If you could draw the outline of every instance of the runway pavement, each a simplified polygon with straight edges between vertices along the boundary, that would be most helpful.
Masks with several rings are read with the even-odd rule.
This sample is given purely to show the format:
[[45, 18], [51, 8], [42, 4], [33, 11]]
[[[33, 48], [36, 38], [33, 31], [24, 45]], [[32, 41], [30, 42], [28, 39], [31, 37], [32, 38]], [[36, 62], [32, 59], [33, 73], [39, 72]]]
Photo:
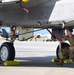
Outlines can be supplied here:
[[[20, 65], [18, 66], [0, 66], [0, 75], [74, 75], [74, 64], [70, 63], [68, 64], [64, 64], [64, 65], [62, 68], [60, 65], [56, 65], [56, 63], [52, 63], [51, 60], [51, 59], [56, 57], [56, 49], [59, 43], [57, 42], [36, 42], [30, 41], [32, 42], [27, 41], [23, 42], [15, 41], [14, 45], [15, 47], [16, 52], [16, 56], [15, 60], [19, 61], [20, 63]], [[5, 41], [0, 41], [0, 44], [4, 42]]]

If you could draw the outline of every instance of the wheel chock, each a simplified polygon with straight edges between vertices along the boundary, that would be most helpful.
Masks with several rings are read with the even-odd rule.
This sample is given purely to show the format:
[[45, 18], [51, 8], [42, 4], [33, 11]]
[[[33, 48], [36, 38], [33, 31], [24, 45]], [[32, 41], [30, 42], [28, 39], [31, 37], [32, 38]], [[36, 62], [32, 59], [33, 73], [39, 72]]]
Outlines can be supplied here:
[[64, 62], [66, 64], [71, 62], [71, 59], [65, 59]]
[[[65, 59], [64, 62], [66, 64], [71, 62], [71, 59]], [[55, 58], [54, 59], [53, 57], [52, 62], [59, 62], [59, 59]]]
[[52, 62], [59, 62], [59, 59], [55, 58], [54, 59], [53, 57]]
[[15, 61], [6, 61], [2, 64], [5, 66], [18, 66], [19, 64], [19, 62]]

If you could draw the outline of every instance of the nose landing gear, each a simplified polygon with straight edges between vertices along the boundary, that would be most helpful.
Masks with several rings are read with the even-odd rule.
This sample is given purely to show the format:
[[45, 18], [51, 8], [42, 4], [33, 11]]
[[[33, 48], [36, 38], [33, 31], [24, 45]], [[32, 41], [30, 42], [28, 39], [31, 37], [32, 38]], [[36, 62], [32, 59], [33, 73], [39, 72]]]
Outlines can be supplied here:
[[11, 27], [11, 31], [10, 38], [9, 42], [5, 42], [1, 45], [0, 50], [0, 61], [2, 62], [9, 61], [13, 61], [15, 58], [15, 52], [14, 43], [12, 42], [14, 42], [16, 38], [15, 27]]

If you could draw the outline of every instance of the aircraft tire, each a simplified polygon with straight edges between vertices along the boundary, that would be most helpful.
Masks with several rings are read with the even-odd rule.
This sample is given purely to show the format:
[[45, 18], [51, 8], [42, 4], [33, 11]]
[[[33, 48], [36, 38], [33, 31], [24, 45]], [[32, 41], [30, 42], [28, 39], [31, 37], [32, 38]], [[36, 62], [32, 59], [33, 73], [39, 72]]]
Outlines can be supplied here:
[[8, 42], [5, 42], [1, 45], [0, 50], [0, 61], [4, 62], [5, 61], [13, 61], [15, 58], [15, 49], [12, 43]]
[[[59, 46], [59, 44], [56, 50], [56, 53], [57, 59], [60, 59], [59, 50], [60, 52]], [[61, 43], [61, 48], [69, 47], [70, 45], [67, 43]], [[64, 56], [65, 59], [69, 59], [69, 56], [67, 55]]]

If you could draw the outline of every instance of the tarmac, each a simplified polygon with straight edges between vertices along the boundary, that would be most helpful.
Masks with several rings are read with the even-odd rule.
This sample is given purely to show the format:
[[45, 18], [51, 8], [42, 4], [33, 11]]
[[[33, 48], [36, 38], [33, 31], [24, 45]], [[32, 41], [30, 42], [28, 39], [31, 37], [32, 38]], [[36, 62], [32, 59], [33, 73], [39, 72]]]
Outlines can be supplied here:
[[[0, 75], [74, 75], [74, 64], [72, 63], [64, 64], [64, 65], [62, 68], [61, 66], [51, 62], [52, 58], [56, 58], [56, 49], [59, 43], [57, 42], [47, 42], [37, 41], [39, 42], [31, 41], [25, 41], [23, 42], [15, 41], [14, 45], [15, 47], [16, 53], [15, 60], [16, 60], [21, 64], [17, 66], [4, 66], [0, 65]], [[5, 41], [3, 39], [1, 42], [0, 40], [0, 44], [1, 44]]]

